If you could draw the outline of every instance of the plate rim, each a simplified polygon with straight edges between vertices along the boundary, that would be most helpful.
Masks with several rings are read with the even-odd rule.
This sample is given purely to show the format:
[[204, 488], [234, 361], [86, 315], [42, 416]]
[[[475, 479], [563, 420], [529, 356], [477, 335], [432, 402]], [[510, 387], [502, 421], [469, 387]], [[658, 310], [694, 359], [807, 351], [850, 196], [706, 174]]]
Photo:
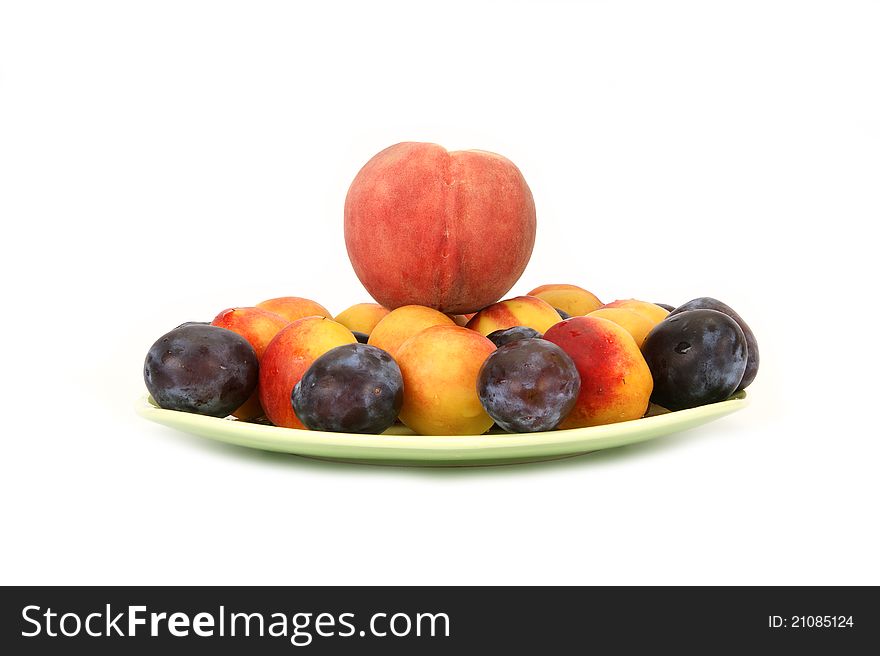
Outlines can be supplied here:
[[[268, 449], [294, 453], [289, 447], [303, 446], [324, 449], [353, 449], [370, 451], [397, 459], [403, 459], [400, 455], [389, 456], [404, 451], [415, 457], [463, 458], [470, 454], [486, 457], [495, 450], [502, 459], [507, 452], [525, 449], [529, 451], [550, 447], [555, 451], [569, 447], [585, 450], [609, 448], [597, 445], [607, 439], [616, 439], [626, 444], [661, 436], [651, 429], [662, 431], [665, 426], [675, 427], [684, 424], [682, 430], [741, 409], [747, 405], [749, 398], [744, 389], [725, 400], [692, 408], [637, 419], [598, 426], [529, 433], [505, 433], [455, 436], [451, 435], [430, 436], [420, 435], [340, 433], [281, 427], [208, 416], [159, 408], [148, 394], [142, 395], [135, 404], [135, 411], [145, 419], [211, 439], [264, 450]], [[246, 427], [247, 435], [240, 434], [237, 424]], [[257, 435], [262, 445], [247, 444], [256, 441]], [[204, 433], [205, 428], [211, 429], [211, 436]], [[635, 437], [629, 440], [619, 439], [626, 436]]]

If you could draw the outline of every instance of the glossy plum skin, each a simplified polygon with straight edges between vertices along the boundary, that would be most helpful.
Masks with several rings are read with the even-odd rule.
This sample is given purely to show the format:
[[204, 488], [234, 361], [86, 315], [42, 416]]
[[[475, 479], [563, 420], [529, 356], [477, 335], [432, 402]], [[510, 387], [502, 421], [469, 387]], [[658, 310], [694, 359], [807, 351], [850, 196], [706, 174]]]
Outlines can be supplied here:
[[745, 373], [737, 389], [740, 390], [744, 389], [754, 381], [758, 371], [760, 359], [757, 341], [754, 334], [742, 317], [729, 306], [719, 300], [709, 297], [701, 297], [692, 300], [670, 311], [670, 317], [683, 312], [698, 309], [705, 309], [718, 311], [732, 318], [739, 326], [744, 333], [748, 349], [748, 360]]
[[748, 353], [746, 340], [742, 330], [734, 320], [725, 314], [714, 310], [698, 309], [672, 315], [655, 326], [644, 342], [642, 351], [655, 383], [650, 401], [670, 410], [680, 410], [725, 400], [737, 390], [746, 368]]
[[395, 422], [403, 403], [403, 378], [398, 365], [388, 353], [376, 347], [359, 343], [337, 346], [316, 359], [293, 389], [290, 399], [297, 416], [309, 429], [336, 432], [365, 433], [382, 433]]
[[193, 322], [181, 325], [157, 340], [150, 349], [144, 362], [144, 380], [151, 395], [161, 408], [218, 417], [226, 417], [244, 403], [255, 389], [258, 379], [258, 362], [253, 347], [240, 335], [224, 328]]
[[656, 303], [654, 304], [666, 310], [671, 313], [675, 308], [671, 305], [663, 303]]
[[515, 326], [510, 328], [495, 331], [487, 335], [487, 338], [499, 347], [511, 342], [524, 339], [541, 338], [542, 334], [536, 330], [525, 326]]
[[561, 318], [563, 320], [571, 318], [572, 315], [565, 311], [559, 308], [554, 308], [557, 312]]
[[580, 377], [573, 361], [561, 348], [552, 343], [539, 338], [518, 339], [501, 346], [487, 357], [478, 375], [477, 388], [482, 405], [499, 427], [508, 432], [535, 432], [552, 430], [561, 422], [574, 406], [580, 387]]

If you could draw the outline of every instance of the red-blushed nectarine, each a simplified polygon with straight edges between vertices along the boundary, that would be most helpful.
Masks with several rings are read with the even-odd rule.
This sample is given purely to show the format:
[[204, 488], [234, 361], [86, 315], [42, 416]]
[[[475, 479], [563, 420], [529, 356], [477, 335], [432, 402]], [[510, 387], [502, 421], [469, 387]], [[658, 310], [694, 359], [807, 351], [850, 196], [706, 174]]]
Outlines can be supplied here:
[[309, 316], [290, 323], [275, 336], [266, 348], [260, 363], [259, 390], [260, 401], [268, 419], [275, 425], [293, 428], [305, 428], [292, 409], [291, 395], [294, 387], [315, 359], [336, 346], [356, 342], [354, 335], [344, 326], [330, 319], [317, 316]]
[[387, 308], [375, 303], [358, 303], [339, 313], [335, 318], [335, 320], [345, 326], [350, 330], [360, 332], [364, 334], [369, 335], [381, 319], [385, 317], [389, 312]]
[[554, 307], [562, 310], [572, 316], [583, 316], [601, 307], [602, 303], [596, 296], [587, 290], [573, 284], [548, 284], [539, 286], [528, 293], [528, 295], [540, 298]]
[[487, 335], [495, 331], [510, 328], [516, 326], [525, 326], [542, 333], [562, 319], [554, 307], [539, 298], [531, 296], [520, 296], [498, 302], [483, 309], [471, 318], [467, 324], [467, 328], [474, 330], [483, 335]]
[[[289, 323], [286, 318], [258, 307], [239, 307], [227, 309], [219, 313], [212, 321], [212, 325], [221, 327], [234, 331], [246, 339], [254, 349], [259, 362], [266, 348], [275, 335]], [[234, 417], [244, 420], [251, 420], [261, 417], [264, 413], [259, 401], [259, 384], [246, 402], [233, 412]]]
[[601, 425], [641, 418], [647, 410], [653, 387], [651, 372], [635, 340], [625, 329], [613, 322], [599, 317], [586, 316], [572, 318], [556, 324], [545, 333], [544, 338], [562, 348], [573, 360], [581, 379], [581, 386], [574, 408], [560, 424], [560, 429]]
[[456, 435], [483, 434], [494, 422], [482, 406], [477, 391], [477, 379], [482, 364], [495, 348], [491, 341], [472, 330], [455, 325], [438, 325], [423, 330], [403, 343], [398, 350], [396, 358], [404, 380], [403, 404], [400, 415], [401, 421], [416, 432], [423, 435]]
[[345, 242], [354, 270], [369, 294], [389, 310], [406, 305], [424, 305], [453, 315], [474, 312], [500, 299], [518, 280], [531, 257], [536, 231], [535, 207], [531, 192], [518, 168], [505, 157], [480, 150], [449, 151], [436, 144], [406, 142], [386, 148], [367, 162], [352, 182], [345, 201]]
[[637, 312], [649, 320], [652, 328], [657, 324], [664, 320], [669, 314], [667, 310], [654, 303], [632, 299], [627, 299], [623, 300], [616, 300], [603, 306], [606, 308], [625, 308]]
[[446, 315], [431, 308], [415, 305], [401, 307], [392, 311], [377, 323], [369, 337], [368, 344], [382, 349], [396, 357], [397, 350], [406, 340], [427, 328], [438, 325], [455, 325], [453, 320]]
[[593, 316], [603, 318], [612, 321], [627, 330], [632, 336], [640, 348], [644, 342], [653, 325], [647, 317], [627, 307], [615, 307], [605, 306], [589, 313], [585, 316]]
[[232, 330], [245, 337], [255, 350], [257, 357], [261, 358], [269, 343], [279, 331], [290, 323], [285, 317], [258, 307], [234, 307], [222, 311], [212, 320], [212, 325], [223, 327]]
[[320, 304], [309, 299], [298, 297], [289, 296], [270, 299], [257, 304], [258, 307], [282, 316], [290, 322], [309, 316], [321, 316], [332, 319], [332, 315]]

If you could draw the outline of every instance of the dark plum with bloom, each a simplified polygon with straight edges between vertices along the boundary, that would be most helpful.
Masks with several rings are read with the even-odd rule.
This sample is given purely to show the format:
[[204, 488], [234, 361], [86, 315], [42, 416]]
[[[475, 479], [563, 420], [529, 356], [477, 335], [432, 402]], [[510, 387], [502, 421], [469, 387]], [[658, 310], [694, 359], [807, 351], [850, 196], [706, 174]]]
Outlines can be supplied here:
[[224, 418], [242, 405], [254, 391], [258, 381], [258, 363], [253, 347], [241, 336], [230, 330], [197, 322], [188, 322], [174, 329], [155, 342], [146, 356], [144, 367], [144, 379], [151, 396], [161, 408]]
[[501, 346], [487, 357], [479, 373], [477, 387], [481, 403], [487, 412], [503, 430], [510, 432], [533, 432], [553, 430], [573, 408], [580, 388], [580, 377], [572, 359], [557, 345], [539, 338], [515, 340]]
[[746, 369], [748, 349], [743, 331], [733, 319], [725, 314], [714, 310], [698, 309], [671, 315], [655, 326], [645, 339], [642, 350], [654, 381], [651, 401], [670, 410], [680, 410], [725, 400], [738, 389]]
[[397, 363], [386, 351], [366, 344], [354, 343], [336, 347], [316, 359], [293, 389], [291, 399], [296, 416], [310, 429], [334, 432], [369, 433], [382, 433], [394, 423], [400, 411], [403, 399], [403, 378]]

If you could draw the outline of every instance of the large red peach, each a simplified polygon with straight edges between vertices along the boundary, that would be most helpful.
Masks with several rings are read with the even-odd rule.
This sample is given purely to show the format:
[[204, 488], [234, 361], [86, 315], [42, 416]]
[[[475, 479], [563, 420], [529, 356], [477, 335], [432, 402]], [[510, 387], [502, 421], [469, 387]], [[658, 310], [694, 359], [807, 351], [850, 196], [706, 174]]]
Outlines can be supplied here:
[[580, 316], [585, 315], [601, 307], [602, 303], [596, 296], [587, 290], [573, 284], [548, 284], [537, 287], [527, 294], [540, 298], [554, 307], [562, 310], [572, 316]]
[[401, 345], [411, 337], [432, 326], [443, 325], [455, 325], [453, 320], [446, 315], [431, 308], [415, 305], [411, 305], [398, 308], [392, 311], [376, 324], [368, 339], [368, 344], [383, 349], [394, 357]]
[[601, 425], [641, 418], [645, 414], [653, 388], [651, 372], [634, 339], [624, 328], [606, 319], [592, 316], [572, 318], [557, 324], [545, 333], [544, 338], [558, 345], [572, 358], [581, 378], [581, 388], [574, 408], [558, 427], [562, 429]]
[[318, 316], [309, 316], [290, 323], [275, 336], [266, 348], [260, 363], [259, 390], [260, 401], [268, 419], [275, 425], [293, 428], [305, 428], [293, 410], [291, 396], [293, 388], [316, 359], [334, 347], [356, 342], [354, 335], [344, 326], [330, 319]]
[[391, 309], [407, 305], [423, 305], [451, 314], [471, 313], [500, 299], [520, 277], [532, 253], [536, 229], [535, 207], [532, 194], [520, 171], [511, 161], [497, 154], [479, 150], [451, 151], [435, 144], [407, 142], [388, 147], [366, 163], [351, 184], [345, 202], [345, 242], [354, 271], [374, 300]]
[[496, 303], [485, 308], [472, 317], [467, 324], [468, 328], [476, 331], [483, 335], [487, 335], [495, 331], [517, 326], [526, 326], [542, 333], [561, 320], [560, 316], [553, 306], [534, 296], [520, 296]]
[[477, 390], [477, 379], [481, 366], [495, 347], [491, 341], [475, 332], [456, 325], [440, 325], [425, 329], [406, 341], [398, 350], [397, 359], [404, 381], [404, 398], [400, 418], [407, 426], [422, 435], [456, 435], [483, 434], [494, 422], [482, 407]]
[[345, 326], [350, 330], [359, 332], [369, 335], [381, 319], [382, 319], [389, 313], [388, 309], [378, 304], [372, 303], [358, 303], [339, 313], [335, 318], [335, 320]]
[[332, 315], [323, 306], [316, 302], [309, 299], [298, 297], [289, 296], [274, 298], [258, 303], [257, 307], [273, 312], [284, 317], [290, 322], [309, 316], [320, 316], [332, 319]]
[[[289, 323], [284, 317], [257, 307], [239, 307], [225, 310], [219, 313], [212, 322], [213, 325], [229, 329], [237, 333], [246, 339], [254, 349], [259, 362], [266, 348], [275, 335]], [[264, 414], [259, 401], [259, 385], [247, 401], [232, 414], [236, 417], [243, 420], [256, 419]]]

